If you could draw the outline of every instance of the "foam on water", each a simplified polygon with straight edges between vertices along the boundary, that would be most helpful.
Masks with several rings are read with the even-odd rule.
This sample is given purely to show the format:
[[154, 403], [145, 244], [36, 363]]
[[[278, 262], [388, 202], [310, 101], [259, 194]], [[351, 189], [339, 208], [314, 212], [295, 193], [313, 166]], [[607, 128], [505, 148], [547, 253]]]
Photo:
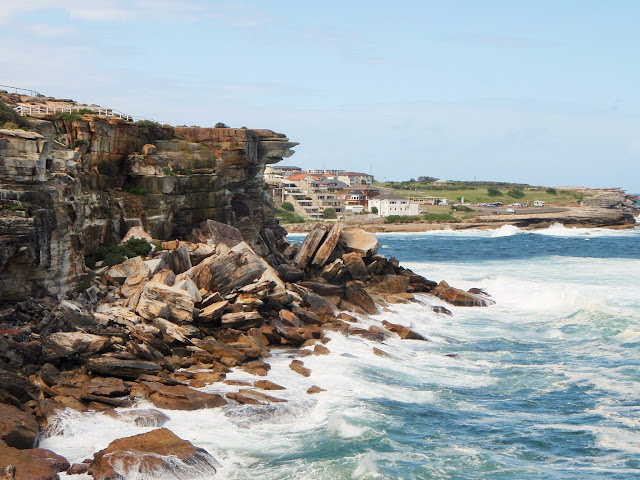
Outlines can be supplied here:
[[[389, 338], [381, 344], [356, 336], [328, 332], [330, 355], [302, 357], [312, 376], [303, 377], [290, 370], [291, 351], [273, 351], [268, 379], [287, 388], [273, 393], [288, 402], [257, 407], [237, 405], [191, 412], [164, 411], [170, 418], [165, 427], [208, 451], [222, 464], [216, 479], [422, 479], [433, 478], [486, 479], [521, 478], [529, 480], [564, 478], [576, 479], [633, 478], [640, 476], [640, 405], [638, 401], [640, 361], [640, 255], [637, 247], [638, 231], [604, 232], [596, 229], [579, 231], [556, 226], [533, 233], [508, 227], [498, 232], [450, 231], [380, 235], [386, 254], [398, 257], [403, 264], [433, 280], [446, 279], [451, 285], [465, 289], [478, 286], [489, 293], [497, 304], [486, 308], [455, 307], [429, 295], [418, 295], [419, 303], [389, 306], [389, 310], [361, 320], [363, 328], [386, 321], [407, 325], [430, 340], [426, 342]], [[65, 411], [42, 444], [76, 462], [88, 458], [112, 440], [150, 430], [100, 414]], [[202, 390], [224, 394], [239, 388], [215, 383]], [[472, 260], [448, 258], [462, 247], [478, 257]], [[430, 305], [444, 305], [452, 311], [453, 317], [432, 312]], [[239, 370], [227, 378], [252, 381], [257, 378]], [[313, 384], [328, 390], [315, 396], [304, 393]], [[389, 358], [374, 355], [374, 346], [388, 354]], [[509, 253], [508, 259], [495, 255], [496, 248]], [[590, 245], [589, 256], [583, 256], [585, 245]], [[610, 255], [614, 246], [621, 256]], [[152, 408], [143, 402], [136, 408]]]

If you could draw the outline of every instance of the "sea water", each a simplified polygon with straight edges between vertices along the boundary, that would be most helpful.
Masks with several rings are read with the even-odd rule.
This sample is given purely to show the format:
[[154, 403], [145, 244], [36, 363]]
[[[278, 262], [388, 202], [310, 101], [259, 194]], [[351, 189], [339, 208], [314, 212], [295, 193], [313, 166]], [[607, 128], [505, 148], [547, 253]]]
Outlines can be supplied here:
[[[268, 379], [285, 386], [286, 390], [269, 392], [289, 402], [263, 406], [230, 406], [189, 412], [165, 411], [170, 418], [165, 427], [214, 455], [221, 464], [216, 479], [623, 479], [640, 478], [640, 230], [571, 229], [559, 225], [543, 230], [525, 232], [509, 225], [494, 231], [448, 231], [378, 234], [382, 254], [396, 257], [401, 263], [428, 278], [465, 289], [478, 287], [490, 294], [497, 304], [484, 308], [453, 307], [429, 295], [419, 296], [420, 302], [397, 306], [361, 322], [378, 325], [384, 320], [407, 325], [428, 338], [428, 342], [392, 338], [380, 343], [331, 331], [330, 355], [303, 357], [312, 374], [307, 379], [289, 369], [291, 351], [273, 352]], [[68, 410], [60, 415], [42, 444], [74, 461], [84, 460], [116, 438], [151, 431], [98, 413], [82, 414]], [[212, 392], [234, 391], [238, 388], [215, 383], [203, 389]], [[227, 378], [253, 381], [256, 377], [237, 371]], [[432, 312], [432, 304], [450, 308], [452, 316]], [[312, 384], [328, 390], [316, 395], [305, 394]], [[389, 357], [374, 356], [373, 347], [383, 350]], [[195, 480], [198, 473], [191, 472], [183, 477]]]

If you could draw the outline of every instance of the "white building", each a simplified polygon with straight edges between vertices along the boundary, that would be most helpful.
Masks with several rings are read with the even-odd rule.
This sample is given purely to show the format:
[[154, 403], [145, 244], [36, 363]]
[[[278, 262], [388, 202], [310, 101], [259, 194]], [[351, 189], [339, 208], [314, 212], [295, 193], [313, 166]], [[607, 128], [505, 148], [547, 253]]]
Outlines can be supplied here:
[[342, 172], [337, 175], [337, 179], [345, 183], [351, 187], [355, 187], [363, 185], [372, 185], [374, 178], [373, 176], [365, 173], [357, 172]]
[[373, 198], [369, 199], [369, 208], [370, 212], [374, 207], [376, 207], [380, 216], [385, 217], [392, 215], [400, 215], [404, 216], [411, 215], [419, 215], [419, 205], [414, 203], [410, 203], [408, 199], [403, 197], [391, 195], [380, 195]]

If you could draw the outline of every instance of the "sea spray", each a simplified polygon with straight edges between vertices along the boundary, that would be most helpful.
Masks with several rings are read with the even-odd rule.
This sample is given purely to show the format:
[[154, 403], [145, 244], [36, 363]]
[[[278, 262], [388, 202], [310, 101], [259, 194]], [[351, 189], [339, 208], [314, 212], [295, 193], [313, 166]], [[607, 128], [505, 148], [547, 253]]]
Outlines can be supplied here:
[[[384, 320], [409, 326], [430, 340], [426, 342], [390, 338], [382, 343], [330, 331], [329, 355], [303, 357], [312, 374], [305, 378], [288, 369], [292, 354], [286, 350], [271, 352], [269, 379], [287, 388], [276, 393], [288, 403], [263, 406], [232, 406], [190, 412], [164, 411], [170, 418], [165, 427], [208, 451], [222, 463], [217, 479], [287, 479], [291, 478], [338, 479], [367, 478], [402, 479], [557, 479], [631, 479], [640, 476], [640, 407], [637, 394], [640, 384], [640, 300], [636, 294], [640, 279], [640, 232], [553, 227], [495, 237], [491, 231], [448, 231], [405, 234], [379, 234], [381, 243], [390, 247], [383, 252], [434, 281], [445, 280], [461, 288], [481, 287], [498, 303], [486, 308], [454, 307], [428, 295], [418, 296], [419, 303], [396, 305], [369, 318], [361, 318], [362, 326], [379, 325]], [[65, 413], [43, 445], [79, 462], [116, 438], [149, 430], [96, 413]], [[453, 316], [433, 313], [431, 305], [447, 305]], [[227, 378], [252, 381], [257, 378], [237, 370]], [[232, 391], [232, 386], [213, 384], [204, 389], [213, 392]], [[315, 396], [304, 393], [313, 384], [328, 390]], [[374, 346], [390, 356], [381, 358], [373, 353]]]

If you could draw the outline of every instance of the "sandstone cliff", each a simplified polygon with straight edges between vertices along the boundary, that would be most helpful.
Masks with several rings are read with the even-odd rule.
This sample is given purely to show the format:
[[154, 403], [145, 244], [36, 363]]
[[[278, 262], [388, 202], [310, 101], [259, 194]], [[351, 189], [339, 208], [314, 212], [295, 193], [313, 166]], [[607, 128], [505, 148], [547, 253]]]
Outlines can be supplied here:
[[[131, 226], [140, 225], [155, 238], [161, 240], [185, 236], [205, 219], [212, 219], [236, 226], [242, 233], [245, 240], [259, 252], [268, 253], [262, 236], [265, 228], [271, 229], [277, 238], [285, 234], [276, 221], [263, 179], [264, 166], [292, 155], [295, 144], [282, 135], [271, 131], [227, 128], [173, 128], [148, 122], [135, 122], [105, 115], [76, 113], [60, 115], [59, 108], [76, 108], [76, 103], [48, 98], [18, 97], [17, 105], [49, 107], [49, 111], [30, 114], [31, 128], [28, 132], [17, 129], [0, 129], [0, 300], [46, 293], [58, 295], [70, 290], [84, 272], [83, 253], [104, 243], [118, 242]], [[0, 101], [9, 102], [8, 95], [0, 93]], [[89, 110], [99, 111], [90, 105]]]

